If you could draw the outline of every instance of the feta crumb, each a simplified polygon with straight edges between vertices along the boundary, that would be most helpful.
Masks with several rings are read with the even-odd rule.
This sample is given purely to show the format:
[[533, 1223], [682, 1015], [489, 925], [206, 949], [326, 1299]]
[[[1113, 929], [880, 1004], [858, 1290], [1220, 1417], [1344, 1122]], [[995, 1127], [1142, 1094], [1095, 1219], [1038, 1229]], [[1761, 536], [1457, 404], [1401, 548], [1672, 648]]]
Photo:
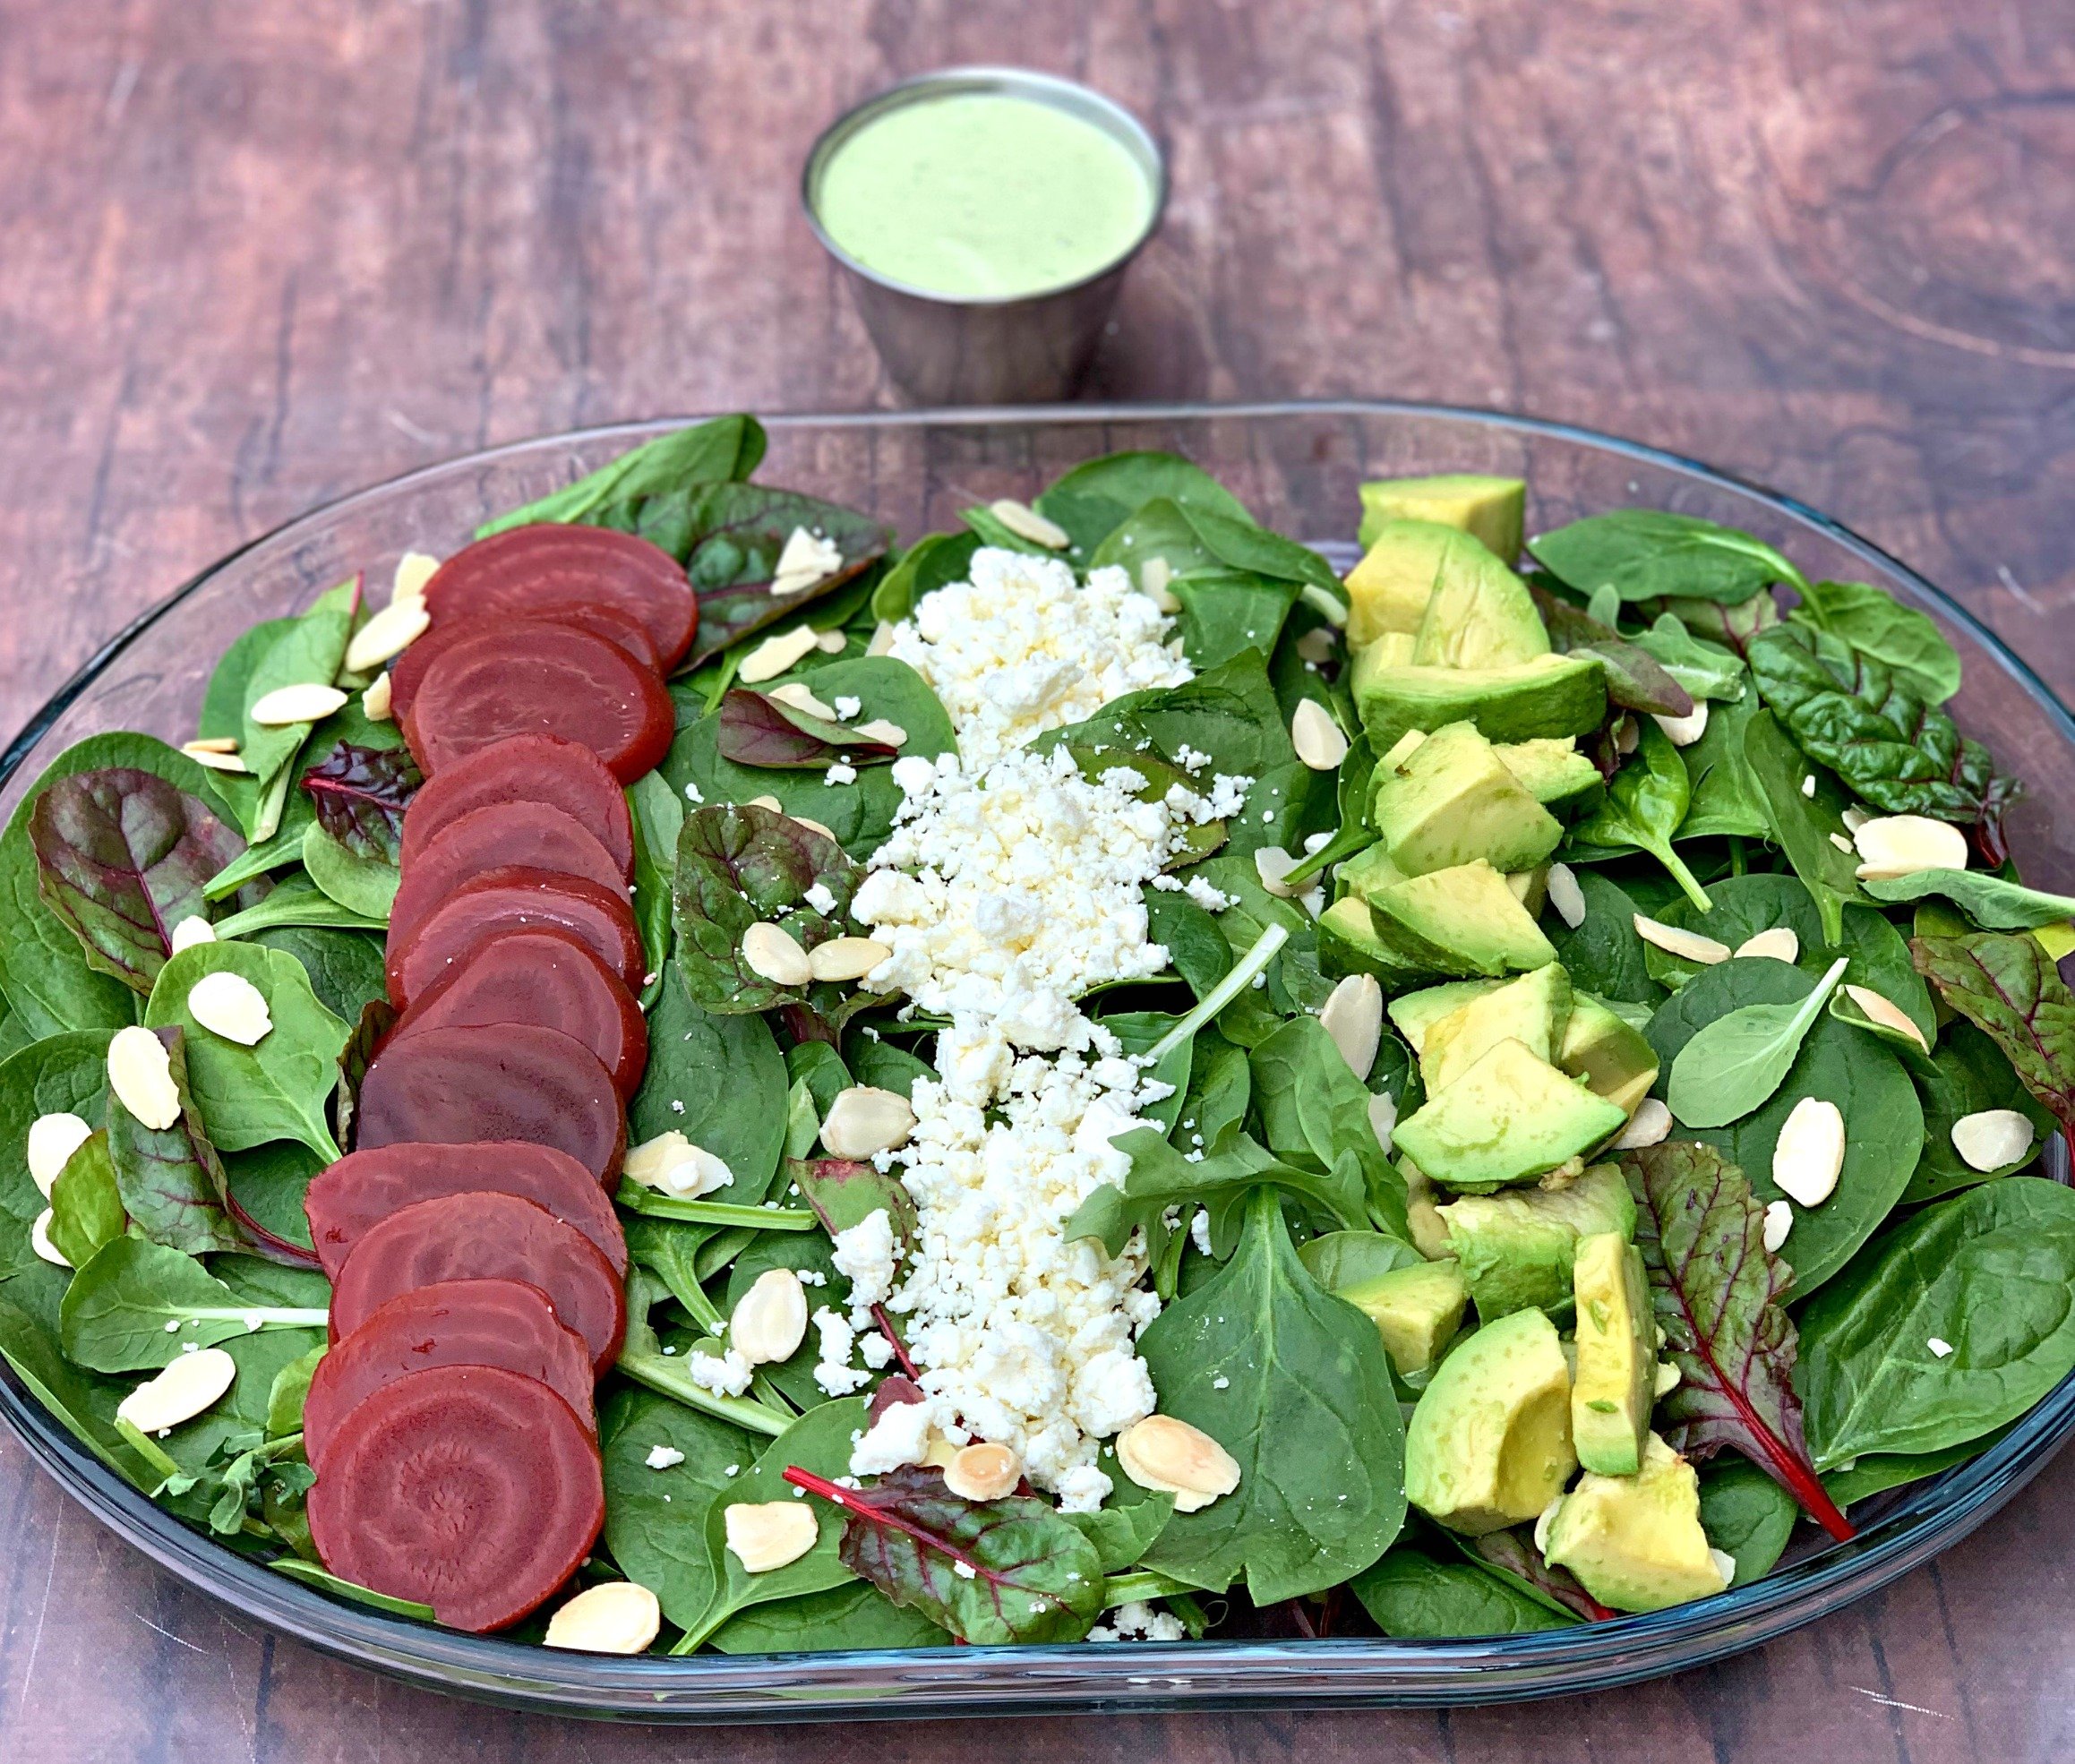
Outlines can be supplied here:
[[861, 698], [853, 696], [838, 695], [832, 700], [837, 721], [849, 722], [859, 715], [862, 708]]
[[849, 1469], [855, 1475], [877, 1475], [923, 1461], [932, 1429], [930, 1403], [896, 1403], [886, 1409], [853, 1449]]
[[825, 884], [817, 881], [804, 889], [802, 896], [806, 903], [817, 912], [826, 917], [834, 917], [837, 909], [836, 898]]
[[1932, 1337], [1927, 1339], [1926, 1346], [1933, 1355], [1940, 1359], [1949, 1357], [1954, 1350], [1951, 1345], [1941, 1338]]
[[845, 762], [839, 761], [829, 766], [824, 775], [824, 784], [831, 786], [852, 784], [856, 781], [857, 774], [855, 767]]
[[724, 1357], [717, 1357], [695, 1350], [687, 1363], [693, 1383], [718, 1396], [739, 1397], [748, 1391], [754, 1376], [750, 1363], [734, 1349], [729, 1348]]
[[681, 1451], [664, 1443], [652, 1446], [644, 1461], [647, 1467], [654, 1470], [666, 1469], [682, 1464], [686, 1455]]

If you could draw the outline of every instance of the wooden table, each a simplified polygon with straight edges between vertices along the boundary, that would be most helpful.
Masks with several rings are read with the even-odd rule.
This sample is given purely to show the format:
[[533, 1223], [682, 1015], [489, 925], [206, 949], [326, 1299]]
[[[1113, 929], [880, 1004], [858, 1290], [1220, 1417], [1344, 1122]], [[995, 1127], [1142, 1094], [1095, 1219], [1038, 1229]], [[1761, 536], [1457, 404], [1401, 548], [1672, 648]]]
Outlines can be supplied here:
[[[843, 104], [898, 75], [947, 63], [1014, 59], [1088, 79], [1138, 108], [1171, 151], [1176, 193], [1164, 233], [1136, 270], [1093, 390], [1127, 398], [1389, 394], [1522, 409], [1651, 439], [1773, 484], [1850, 521], [1959, 594], [2066, 693], [2075, 684], [2075, 40], [2065, 0], [1633, 3], [1529, 0], [821, 0], [644, 4], [639, 0], [3, 0], [0, 51], [0, 726], [12, 729], [109, 632], [211, 557], [320, 499], [482, 443], [624, 415], [733, 408], [837, 409], [890, 401], [857, 321], [794, 209], [795, 170], [813, 132]], [[406, 1691], [244, 1626], [97, 1529], [0, 1437], [0, 1757], [19, 1764], [81, 1760], [916, 1758], [1362, 1758], [2034, 1760], [2075, 1752], [2073, 1458], [2054, 1466], [1985, 1531], [1875, 1599], [1722, 1667], [1591, 1700], [1479, 1712], [1061, 1720], [1020, 1725], [658, 1733], [553, 1724]]]

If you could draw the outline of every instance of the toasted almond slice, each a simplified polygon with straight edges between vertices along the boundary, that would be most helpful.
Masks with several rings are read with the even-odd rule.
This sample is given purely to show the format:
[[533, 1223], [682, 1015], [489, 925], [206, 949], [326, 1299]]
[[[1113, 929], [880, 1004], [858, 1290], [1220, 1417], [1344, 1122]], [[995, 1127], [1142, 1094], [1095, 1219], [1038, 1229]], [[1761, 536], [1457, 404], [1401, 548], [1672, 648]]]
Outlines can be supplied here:
[[1753, 935], [1734, 950], [1736, 958], [1759, 957], [1773, 959], [1791, 964], [1797, 961], [1799, 951], [1798, 935], [1791, 927], [1774, 927]]
[[795, 823], [834, 843], [838, 843], [833, 830], [824, 824], [804, 816], [790, 816]]
[[820, 944], [807, 954], [810, 973], [815, 980], [839, 982], [859, 980], [886, 961], [893, 953], [889, 946], [871, 938], [844, 936]]
[[1341, 764], [1349, 750], [1349, 740], [1328, 712], [1316, 700], [1306, 697], [1298, 703], [1291, 720], [1290, 737], [1298, 757], [1308, 768], [1316, 771], [1331, 771]]
[[818, 698], [803, 681], [792, 681], [772, 688], [767, 696], [773, 700], [827, 722], [835, 722], [837, 717], [835, 709]]
[[733, 1308], [728, 1325], [729, 1344], [753, 1366], [785, 1361], [801, 1347], [808, 1324], [808, 1309], [803, 1285], [792, 1268], [773, 1268], [761, 1274]]
[[262, 726], [287, 726], [298, 724], [313, 724], [332, 715], [345, 704], [347, 694], [335, 687], [314, 681], [279, 688], [263, 695], [250, 709], [249, 720]]
[[167, 1049], [152, 1031], [137, 1024], [118, 1030], [110, 1041], [107, 1056], [109, 1084], [117, 1100], [145, 1126], [158, 1132], [172, 1126], [180, 1117], [179, 1094], [171, 1075]]
[[1986, 1172], [2018, 1164], [2028, 1155], [2036, 1135], [2033, 1122], [2020, 1111], [2011, 1109], [1990, 1109], [1969, 1114], [1956, 1120], [1950, 1133], [1954, 1150], [1972, 1169]]
[[1014, 1493], [1022, 1477], [1022, 1466], [1016, 1454], [1005, 1446], [984, 1443], [969, 1445], [958, 1450], [945, 1471], [945, 1482], [950, 1492], [968, 1501], [987, 1502], [1001, 1499]]
[[393, 718], [392, 687], [390, 673], [385, 670], [369, 686], [362, 695], [363, 712], [371, 722], [387, 722]]
[[551, 1618], [544, 1641], [546, 1647], [612, 1655], [632, 1656], [644, 1652], [658, 1636], [661, 1619], [659, 1601], [653, 1592], [635, 1582], [623, 1580], [591, 1586], [564, 1603]]
[[814, 1548], [818, 1537], [818, 1523], [812, 1506], [806, 1502], [782, 1501], [761, 1503], [731, 1503], [723, 1510], [726, 1549], [735, 1555], [748, 1573], [767, 1573], [799, 1559]]
[[1641, 938], [1681, 959], [1709, 966], [1729, 959], [1732, 953], [1728, 946], [1714, 938], [1662, 922], [1641, 913], [1633, 914], [1634, 929]]
[[822, 1146], [835, 1157], [862, 1161], [881, 1152], [894, 1150], [908, 1142], [917, 1120], [907, 1100], [893, 1092], [872, 1086], [851, 1086], [837, 1093], [821, 1126]]
[[1304, 633], [1297, 639], [1296, 649], [1300, 660], [1315, 664], [1323, 664], [1332, 660], [1337, 650], [1339, 635], [1331, 626], [1318, 626]]
[[1557, 1515], [1563, 1506], [1565, 1496], [1561, 1492], [1552, 1498], [1536, 1520], [1532, 1534], [1534, 1547], [1538, 1554], [1546, 1554], [1551, 1529]]
[[1856, 848], [1861, 861], [1856, 871], [1860, 880], [1893, 879], [1929, 869], [1966, 869], [1970, 854], [1966, 835], [1951, 823], [1915, 815], [1899, 815], [1870, 818], [1861, 823], [1847, 849]]
[[1801, 786], [1801, 793], [1805, 799], [1813, 800], [1816, 793], [1817, 781], [1813, 774], [1805, 775]]
[[391, 660], [416, 641], [430, 626], [430, 617], [422, 602], [407, 601], [381, 610], [356, 632], [346, 651], [345, 666], [348, 672], [364, 672]]
[[759, 808], [777, 813], [784, 813], [783, 806], [779, 799], [774, 795], [766, 794], [750, 799], [743, 806]]
[[1770, 1253], [1777, 1253], [1789, 1235], [1794, 1220], [1792, 1205], [1788, 1200], [1779, 1200], [1769, 1203], [1765, 1205], [1762, 1235], [1763, 1247]]
[[745, 657], [738, 670], [738, 678], [743, 684], [758, 684], [784, 673], [817, 648], [818, 634], [810, 626], [802, 625], [767, 638]]
[[1771, 1174], [1774, 1185], [1799, 1205], [1812, 1209], [1828, 1199], [1837, 1186], [1846, 1149], [1844, 1120], [1835, 1102], [1808, 1095], [1796, 1103], [1779, 1132], [1773, 1153]]
[[390, 604], [422, 603], [426, 586], [440, 566], [440, 560], [426, 552], [413, 550], [403, 552], [394, 570]]
[[194, 762], [208, 769], [229, 775], [247, 775], [250, 769], [237, 754], [219, 751], [212, 749], [203, 749], [189, 744], [182, 749]]
[[751, 971], [775, 985], [790, 988], [807, 986], [813, 975], [806, 950], [777, 924], [761, 921], [747, 929], [742, 946], [742, 959]]
[[847, 644], [847, 638], [841, 629], [821, 630], [817, 638], [817, 647], [820, 653], [830, 655], [840, 655]]
[[890, 653], [894, 642], [896, 628], [892, 623], [882, 621], [876, 625], [866, 651], [868, 656], [881, 656]]
[[1282, 880], [1302, 860], [1284, 850], [1271, 845], [1256, 849], [1254, 859], [1258, 878], [1266, 892], [1280, 898], [1290, 898], [1296, 891]]
[[1141, 1487], [1174, 1494], [1176, 1511], [1196, 1511], [1238, 1487], [1240, 1467], [1227, 1451], [1206, 1433], [1175, 1417], [1156, 1414], [1128, 1426], [1117, 1437], [1115, 1444], [1119, 1465], [1133, 1482]]
[[1652, 719], [1674, 746], [1683, 748], [1697, 742], [1704, 734], [1708, 724], [1709, 705], [1706, 699], [1696, 699], [1692, 714], [1683, 716], [1670, 716], [1651, 713]]
[[1835, 848], [1847, 853], [1852, 853], [1855, 849], [1853, 841], [1842, 834], [1833, 832], [1828, 835], [1831, 842]]
[[628, 1150], [622, 1171], [630, 1180], [676, 1199], [693, 1200], [733, 1184], [732, 1169], [717, 1156], [690, 1143], [683, 1133], [671, 1129]]
[[92, 1135], [93, 1128], [80, 1115], [61, 1111], [39, 1115], [30, 1125], [26, 1138], [26, 1162], [34, 1185], [46, 1200], [49, 1200], [54, 1183], [75, 1152]]
[[1384, 1007], [1380, 984], [1372, 975], [1354, 974], [1340, 980], [1319, 1011], [1319, 1021], [1355, 1075], [1366, 1083], [1378, 1051]]
[[1168, 561], [1162, 555], [1145, 559], [1139, 568], [1139, 586], [1141, 590], [1155, 605], [1162, 613], [1170, 615], [1181, 611], [1181, 604], [1170, 587], [1173, 573]]
[[840, 549], [833, 541], [802, 526], [794, 526], [776, 563], [769, 591], [775, 595], [801, 592], [840, 571], [844, 561]]
[[1842, 989], [1870, 1022], [1909, 1037], [1925, 1054], [1929, 1052], [1928, 1043], [1920, 1027], [1894, 1002], [1874, 989], [1847, 983]]
[[888, 719], [875, 718], [856, 725], [855, 733], [863, 740], [896, 748], [903, 747], [909, 739], [907, 730]]
[[157, 1434], [201, 1415], [219, 1400], [227, 1392], [236, 1375], [236, 1364], [226, 1350], [214, 1347], [178, 1355], [157, 1376], [137, 1386], [117, 1406], [116, 1416], [146, 1434]]
[[1567, 864], [1557, 862], [1548, 865], [1546, 879], [1547, 897], [1567, 927], [1574, 930], [1583, 923], [1587, 913], [1586, 903], [1575, 874]]
[[1848, 834], [1855, 835], [1870, 819], [1875, 818], [1871, 812], [1858, 806], [1848, 806], [1841, 811], [1840, 818]]
[[1735, 1557], [1710, 1545], [1708, 1552], [1711, 1563], [1719, 1578], [1722, 1588], [1726, 1588], [1733, 1583], [1737, 1571], [1737, 1565]]
[[187, 948], [216, 940], [212, 924], [199, 913], [190, 913], [180, 920], [174, 927], [168, 938], [169, 953], [176, 955]]
[[1613, 1143], [1613, 1149], [1622, 1151], [1641, 1149], [1659, 1144], [1668, 1137], [1673, 1123], [1671, 1112], [1663, 1101], [1654, 1097], [1645, 1097], [1638, 1106], [1626, 1126]]
[[252, 982], [236, 972], [224, 970], [205, 974], [192, 986], [187, 996], [187, 1011], [201, 1027], [224, 1039], [248, 1047], [254, 1046], [273, 1029], [266, 998]]
[[1066, 549], [1070, 543], [1070, 535], [1064, 528], [1020, 501], [1005, 498], [996, 500], [989, 505], [990, 513], [1013, 534], [1035, 544], [1055, 551]]
[[45, 1207], [32, 1221], [30, 1235], [30, 1241], [32, 1251], [38, 1257], [55, 1266], [69, 1269], [73, 1265], [52, 1242], [49, 1233], [55, 1216], [53, 1207]]
[[231, 737], [198, 738], [183, 744], [183, 750], [193, 756], [202, 753], [223, 754], [234, 754], [238, 751], [240, 744], [237, 739]]

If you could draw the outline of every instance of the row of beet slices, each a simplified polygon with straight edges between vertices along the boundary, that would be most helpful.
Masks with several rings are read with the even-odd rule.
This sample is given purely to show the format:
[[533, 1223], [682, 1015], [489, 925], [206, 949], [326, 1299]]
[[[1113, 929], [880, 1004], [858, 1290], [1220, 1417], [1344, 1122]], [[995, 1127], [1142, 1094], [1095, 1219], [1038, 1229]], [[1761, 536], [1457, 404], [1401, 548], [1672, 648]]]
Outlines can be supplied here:
[[391, 667], [392, 706], [427, 780], [407, 809], [387, 948], [389, 1001], [401, 1014], [365, 1071], [355, 1116], [354, 1150], [313, 1181], [305, 1203], [314, 1244], [333, 1285], [330, 1349], [313, 1376], [304, 1416], [311, 1534], [329, 1571], [385, 1594], [430, 1604], [442, 1623], [484, 1632], [520, 1620], [567, 1582], [596, 1539], [604, 1516], [593, 1383], [617, 1357], [625, 1330], [626, 1245], [610, 1198], [625, 1147], [625, 1108], [647, 1062], [642, 948], [631, 911], [632, 831], [623, 787], [659, 762], [674, 728], [665, 678], [690, 647], [699, 609], [682, 567], [652, 544], [597, 528], [528, 526], [475, 544], [442, 565], [424, 590], [432, 626]]

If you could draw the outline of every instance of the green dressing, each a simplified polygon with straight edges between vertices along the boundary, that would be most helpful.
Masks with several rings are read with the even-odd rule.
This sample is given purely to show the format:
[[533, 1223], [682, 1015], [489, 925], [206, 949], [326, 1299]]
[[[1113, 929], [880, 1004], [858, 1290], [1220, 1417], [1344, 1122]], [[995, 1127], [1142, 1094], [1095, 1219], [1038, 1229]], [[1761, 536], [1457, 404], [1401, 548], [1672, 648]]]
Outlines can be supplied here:
[[994, 299], [1033, 295], [1077, 282], [1110, 265], [1131, 248], [1151, 218], [1153, 198], [1148, 177], [1123, 146], [1099, 126], [1044, 103], [999, 94], [969, 93], [916, 100], [870, 121], [836, 150], [819, 179], [816, 213], [831, 239], [859, 263], [892, 280], [955, 298]]

